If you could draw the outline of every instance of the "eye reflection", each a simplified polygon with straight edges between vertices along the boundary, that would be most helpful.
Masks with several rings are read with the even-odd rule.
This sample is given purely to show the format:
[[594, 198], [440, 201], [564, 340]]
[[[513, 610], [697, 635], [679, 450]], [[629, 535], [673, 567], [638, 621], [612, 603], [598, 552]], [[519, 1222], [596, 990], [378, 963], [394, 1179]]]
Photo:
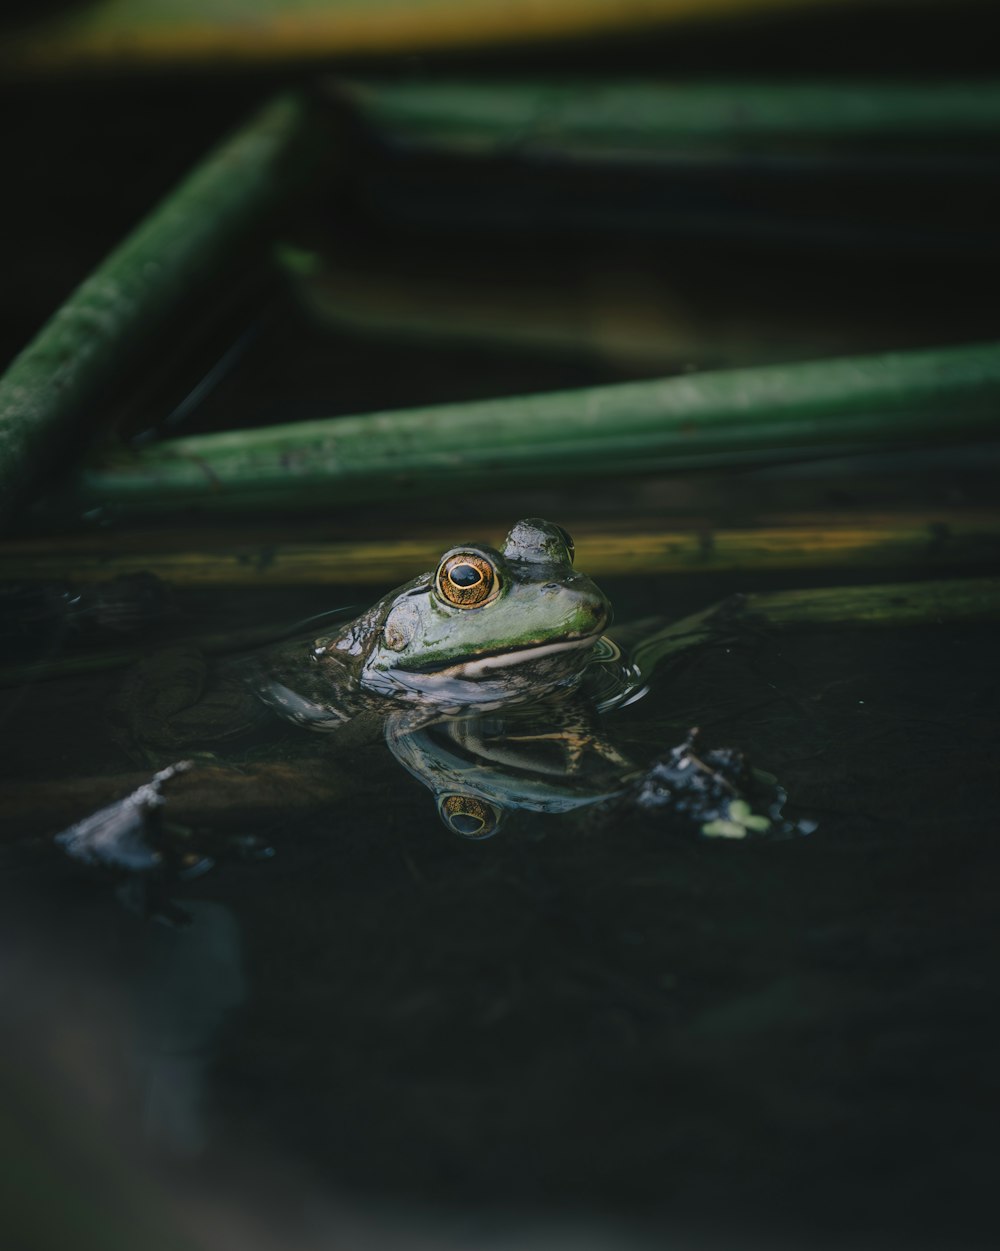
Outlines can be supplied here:
[[484, 839], [493, 835], [499, 827], [502, 815], [501, 811], [497, 806], [473, 796], [458, 794], [449, 794], [441, 797], [438, 803], [438, 811], [443, 822], [448, 829], [464, 838], [475, 840]]
[[466, 564], [460, 564], [449, 569], [448, 576], [453, 583], [460, 587], [469, 587], [482, 580], [482, 573], [472, 565]]

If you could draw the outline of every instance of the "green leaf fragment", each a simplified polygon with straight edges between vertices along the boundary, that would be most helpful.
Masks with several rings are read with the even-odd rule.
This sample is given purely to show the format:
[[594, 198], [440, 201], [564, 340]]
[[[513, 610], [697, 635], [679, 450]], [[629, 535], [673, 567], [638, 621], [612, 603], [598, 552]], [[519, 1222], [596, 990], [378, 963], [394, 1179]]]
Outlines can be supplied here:
[[702, 825], [702, 834], [711, 837], [719, 837], [735, 839], [744, 838], [747, 832], [746, 827], [738, 822], [720, 819]]

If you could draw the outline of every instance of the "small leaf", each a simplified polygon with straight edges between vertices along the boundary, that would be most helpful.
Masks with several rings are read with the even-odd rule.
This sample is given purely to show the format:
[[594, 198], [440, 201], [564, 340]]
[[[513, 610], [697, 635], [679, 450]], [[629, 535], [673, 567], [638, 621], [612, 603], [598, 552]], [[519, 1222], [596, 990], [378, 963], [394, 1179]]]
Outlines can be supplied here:
[[702, 834], [711, 837], [721, 837], [735, 839], [746, 837], [746, 830], [744, 826], [736, 822], [723, 820], [715, 820], [702, 826]]
[[749, 830], [761, 832], [768, 830], [771, 826], [772, 822], [768, 817], [754, 814], [745, 818], [743, 822], [744, 826]]

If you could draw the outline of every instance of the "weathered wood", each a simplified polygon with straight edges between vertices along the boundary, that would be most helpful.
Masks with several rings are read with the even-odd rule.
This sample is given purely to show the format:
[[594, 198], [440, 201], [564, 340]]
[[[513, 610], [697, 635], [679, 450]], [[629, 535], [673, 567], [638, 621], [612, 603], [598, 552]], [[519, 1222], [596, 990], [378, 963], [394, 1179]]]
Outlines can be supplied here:
[[125, 514], [148, 515], [197, 507], [208, 510], [291, 509], [445, 491], [464, 492], [540, 481], [755, 465], [883, 448], [960, 441], [996, 432], [1000, 415], [1000, 342], [978, 345], [718, 371], [600, 387], [303, 422], [172, 439], [83, 470], [76, 489], [79, 507], [108, 506]]
[[[250, 816], [258, 820], [271, 814], [276, 820], [320, 806], [340, 802], [364, 786], [356, 770], [339, 767], [333, 759], [324, 758], [321, 764], [260, 763], [248, 768], [199, 763], [188, 773], [177, 776], [165, 789], [168, 818], [181, 824], [204, 822], [244, 827]], [[149, 780], [149, 770], [107, 775], [38, 780], [0, 780], [0, 809], [5, 814], [4, 831], [12, 842], [38, 832], [53, 833], [126, 796]]]
[[[576, 542], [578, 567], [595, 576], [661, 573], [900, 567], [954, 568], [996, 561], [1000, 553], [1000, 511], [946, 509], [888, 514], [792, 515], [746, 527], [717, 527], [699, 518], [677, 518], [669, 525], [603, 529], [567, 521]], [[200, 536], [103, 534], [74, 539], [12, 541], [0, 546], [0, 581], [50, 580], [97, 581], [128, 573], [149, 572], [177, 587], [281, 587], [354, 583], [390, 586], [434, 565], [444, 550], [463, 538], [481, 538], [499, 545], [504, 533], [492, 526], [463, 525], [462, 534], [443, 529], [396, 541], [296, 541], [292, 538], [253, 541], [227, 530]]]
[[647, 29], [692, 19], [727, 18], [741, 14], [858, 5], [861, 0], [613, 0], [477, 0], [472, 4], [445, 0], [240, 0], [203, 0], [197, 7], [165, 0], [93, 0], [83, 8], [35, 22], [19, 37], [8, 35], [0, 45], [0, 74], [24, 76], [127, 66], [247, 62], [328, 61], [333, 56], [407, 53], [590, 36]]

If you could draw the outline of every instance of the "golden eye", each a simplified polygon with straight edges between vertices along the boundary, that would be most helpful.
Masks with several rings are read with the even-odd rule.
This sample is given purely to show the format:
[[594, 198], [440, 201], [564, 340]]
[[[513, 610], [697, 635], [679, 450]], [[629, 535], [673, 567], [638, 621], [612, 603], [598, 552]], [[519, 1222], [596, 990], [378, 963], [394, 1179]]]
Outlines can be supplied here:
[[450, 794], [442, 797], [439, 802], [439, 811], [444, 824], [455, 833], [470, 839], [484, 839], [495, 833], [500, 823], [500, 810], [494, 805], [472, 796], [457, 794]]
[[499, 582], [493, 564], [482, 555], [472, 552], [462, 552], [449, 555], [442, 561], [437, 573], [436, 584], [439, 595], [448, 603], [461, 608], [471, 608], [480, 606], [492, 599], [499, 590]]

